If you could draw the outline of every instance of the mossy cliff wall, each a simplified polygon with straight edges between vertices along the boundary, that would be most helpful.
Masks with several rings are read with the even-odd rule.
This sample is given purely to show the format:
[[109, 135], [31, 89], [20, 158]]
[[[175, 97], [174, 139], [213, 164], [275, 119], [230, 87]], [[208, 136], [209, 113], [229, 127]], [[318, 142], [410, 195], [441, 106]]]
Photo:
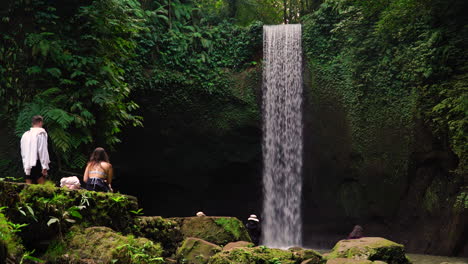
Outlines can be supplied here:
[[[451, 133], [443, 134], [443, 127], [438, 127], [432, 122], [430, 109], [442, 101], [426, 91], [427, 86], [449, 83], [458, 78], [456, 74], [428, 78], [441, 73], [421, 73], [422, 70], [439, 69], [440, 65], [429, 57], [428, 52], [437, 53], [445, 44], [430, 38], [431, 34], [441, 33], [451, 43], [457, 43], [456, 36], [444, 31], [443, 27], [435, 29], [430, 19], [421, 21], [408, 31], [393, 32], [394, 28], [388, 28], [377, 20], [397, 13], [386, 13], [384, 5], [367, 6], [363, 3], [345, 2], [331, 0], [325, 2], [318, 11], [304, 20], [303, 46], [307, 59], [305, 85], [307, 98], [305, 108], [304, 212], [305, 216], [305, 241], [314, 245], [330, 246], [332, 241], [347, 234], [356, 223], [365, 226], [365, 235], [384, 235], [406, 245], [412, 251], [440, 254], [468, 254], [467, 241], [467, 227], [460, 222], [467, 222], [466, 193], [466, 170], [463, 165], [466, 159]], [[453, 59], [459, 46], [453, 45], [454, 53], [446, 56], [452, 59], [452, 73], [462, 68], [463, 62]], [[413, 12], [417, 18], [420, 11], [428, 6], [417, 6], [402, 6]], [[460, 92], [454, 86], [451, 91], [455, 93]], [[404, 27], [395, 21], [394, 27]]]

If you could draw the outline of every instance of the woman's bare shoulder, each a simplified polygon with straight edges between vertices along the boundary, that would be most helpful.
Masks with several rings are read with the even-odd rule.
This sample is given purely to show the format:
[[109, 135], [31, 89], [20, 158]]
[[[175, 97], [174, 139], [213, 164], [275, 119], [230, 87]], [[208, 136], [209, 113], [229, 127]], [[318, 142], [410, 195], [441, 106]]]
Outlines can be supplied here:
[[101, 162], [101, 167], [106, 168], [104, 169], [112, 168], [112, 167], [111, 163], [107, 162], [103, 162], [105, 161]]

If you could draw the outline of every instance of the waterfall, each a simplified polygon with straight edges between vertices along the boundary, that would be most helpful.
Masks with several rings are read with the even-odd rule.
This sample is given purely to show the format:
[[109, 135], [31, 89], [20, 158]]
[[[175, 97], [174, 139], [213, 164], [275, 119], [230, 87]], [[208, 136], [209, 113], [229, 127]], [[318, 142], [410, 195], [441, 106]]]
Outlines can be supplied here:
[[263, 174], [264, 199], [263, 208], [262, 243], [268, 247], [283, 248], [302, 245], [302, 237], [301, 200], [302, 186], [302, 105], [302, 60], [301, 25], [297, 24], [286, 25], [264, 26], [263, 41], [264, 62], [263, 77]]

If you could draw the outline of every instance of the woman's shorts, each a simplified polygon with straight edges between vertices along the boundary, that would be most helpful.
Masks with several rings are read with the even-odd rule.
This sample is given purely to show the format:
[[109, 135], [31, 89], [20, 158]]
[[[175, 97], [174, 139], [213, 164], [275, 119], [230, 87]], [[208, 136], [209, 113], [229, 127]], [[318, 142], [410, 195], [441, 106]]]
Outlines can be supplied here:
[[89, 178], [86, 184], [85, 190], [86, 189], [90, 191], [107, 192], [111, 191], [108, 185], [103, 178], [97, 178], [93, 177], [95, 178]]

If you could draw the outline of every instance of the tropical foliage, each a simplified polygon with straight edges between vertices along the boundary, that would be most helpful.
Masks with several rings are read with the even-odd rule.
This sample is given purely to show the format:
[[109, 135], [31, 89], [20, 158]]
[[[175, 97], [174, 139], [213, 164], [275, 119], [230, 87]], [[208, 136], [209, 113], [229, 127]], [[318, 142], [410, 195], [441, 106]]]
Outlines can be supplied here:
[[[304, 47], [317, 80], [329, 86], [341, 87], [343, 103], [352, 108], [351, 119], [359, 128], [370, 122], [369, 131], [357, 130], [352, 134], [364, 142], [372, 128], [403, 127], [410, 133], [414, 119], [422, 119], [444, 144], [450, 147], [460, 159], [460, 171], [466, 170], [467, 140], [467, 123], [466, 52], [463, 46], [466, 33], [466, 18], [460, 13], [466, 6], [464, 1], [456, 0], [447, 5], [441, 0], [380, 0], [376, 1], [298, 0], [137, 0], [69, 1], [65, 3], [49, 0], [7, 0], [0, 7], [0, 120], [6, 137], [19, 136], [29, 127], [31, 115], [40, 114], [45, 117], [53, 152], [53, 157], [61, 171], [82, 167], [90, 150], [97, 145], [113, 148], [121, 139], [120, 133], [127, 126], [143, 126], [141, 114], [147, 110], [165, 125], [162, 132], [168, 134], [190, 126], [202, 134], [209, 129], [222, 132], [237, 124], [259, 121], [258, 106], [253, 88], [260, 72], [261, 24], [292, 23], [304, 22]], [[236, 75], [247, 71], [253, 84], [247, 84], [248, 89], [239, 89]], [[13, 167], [12, 153], [0, 154], [0, 171]], [[4, 143], [16, 150], [17, 138]], [[410, 136], [402, 138], [410, 145]], [[405, 169], [403, 164], [396, 169]], [[364, 143], [357, 147], [366, 148]]]
[[[466, 19], [460, 12], [466, 7], [465, 1], [454, 1], [448, 6], [441, 0], [422, 1], [417, 0], [367, 1], [348, 1], [326, 0], [317, 11], [305, 18], [304, 40], [306, 53], [310, 59], [310, 66], [319, 86], [339, 88], [338, 93], [333, 95], [349, 109], [353, 137], [358, 151], [378, 155], [379, 147], [386, 142], [371, 142], [376, 133], [388, 133], [389, 143], [395, 136], [406, 149], [399, 149], [389, 157], [397, 163], [391, 170], [406, 174], [409, 151], [416, 138], [410, 135], [414, 132], [415, 121], [422, 120], [443, 144], [438, 149], [452, 149], [459, 158], [458, 172], [462, 174], [467, 171], [468, 137], [466, 132], [468, 128], [467, 118], [468, 108], [466, 63], [468, 54], [462, 40], [467, 36]], [[390, 134], [394, 128], [400, 128], [401, 134]], [[407, 153], [400, 158], [395, 154]], [[325, 93], [335, 89], [326, 89]]]

